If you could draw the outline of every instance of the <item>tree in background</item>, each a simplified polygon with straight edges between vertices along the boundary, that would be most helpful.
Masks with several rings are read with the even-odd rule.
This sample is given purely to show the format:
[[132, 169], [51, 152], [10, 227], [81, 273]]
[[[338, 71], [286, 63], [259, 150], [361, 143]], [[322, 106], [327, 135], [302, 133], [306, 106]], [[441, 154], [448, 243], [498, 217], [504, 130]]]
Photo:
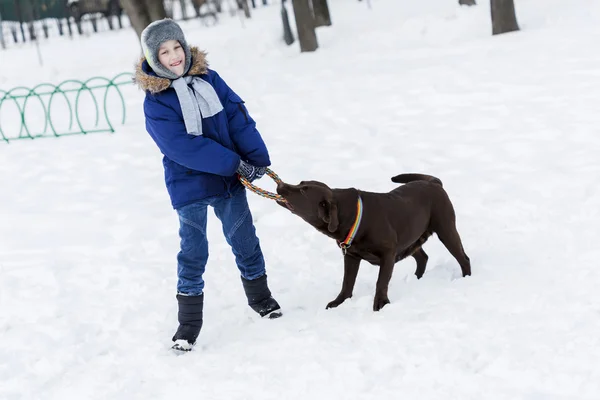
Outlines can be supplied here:
[[327, 0], [312, 0], [314, 16], [314, 22], [316, 27], [325, 26], [331, 26], [332, 24], [328, 5]]
[[491, 0], [491, 14], [493, 35], [495, 35], [519, 30], [515, 12], [514, 0]]
[[308, 52], [315, 51], [318, 47], [318, 43], [315, 28], [315, 24], [309, 2], [311, 0], [292, 0], [292, 2], [300, 45], [301, 52]]
[[184, 20], [188, 19], [187, 11], [187, 7], [186, 0], [179, 0], [180, 8], [181, 8], [182, 18]]
[[138, 38], [141, 38], [141, 34], [145, 27], [154, 21], [162, 19], [167, 17], [164, 5], [162, 0], [121, 0], [122, 6], [129, 18], [132, 26], [137, 34]]
[[251, 16], [250, 9], [248, 4], [248, 0], [236, 0], [238, 7], [238, 9], [240, 9], [244, 11], [244, 14], [246, 18], [251, 18]]

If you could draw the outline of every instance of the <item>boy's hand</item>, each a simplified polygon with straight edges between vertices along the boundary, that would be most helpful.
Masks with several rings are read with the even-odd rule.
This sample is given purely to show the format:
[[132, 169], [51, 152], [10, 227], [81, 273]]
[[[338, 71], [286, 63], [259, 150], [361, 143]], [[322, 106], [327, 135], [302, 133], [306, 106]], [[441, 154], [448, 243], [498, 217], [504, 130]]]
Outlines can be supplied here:
[[257, 167], [247, 163], [240, 159], [240, 163], [238, 167], [237, 172], [245, 178], [250, 182], [255, 181], [253, 180], [260, 179], [264, 175], [266, 171], [266, 167]]

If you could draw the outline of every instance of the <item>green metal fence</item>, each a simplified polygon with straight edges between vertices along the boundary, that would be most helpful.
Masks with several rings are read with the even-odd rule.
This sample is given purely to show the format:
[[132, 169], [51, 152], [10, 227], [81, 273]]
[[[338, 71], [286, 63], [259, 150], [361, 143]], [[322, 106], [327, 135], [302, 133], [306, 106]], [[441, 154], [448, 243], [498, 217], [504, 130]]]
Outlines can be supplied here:
[[[6, 91], [0, 90], [0, 139], [6, 142], [22, 139], [32, 139], [44, 137], [57, 137], [78, 134], [85, 134], [97, 132], [115, 132], [110, 116], [120, 110], [122, 115], [121, 124], [125, 124], [126, 114], [126, 103], [119, 87], [123, 85], [131, 85], [133, 75], [129, 73], [121, 73], [110, 79], [103, 77], [93, 77], [84, 81], [70, 79], [56, 85], [49, 83], [42, 83], [32, 88], [22, 87], [16, 87]], [[116, 95], [110, 96], [111, 92]]]

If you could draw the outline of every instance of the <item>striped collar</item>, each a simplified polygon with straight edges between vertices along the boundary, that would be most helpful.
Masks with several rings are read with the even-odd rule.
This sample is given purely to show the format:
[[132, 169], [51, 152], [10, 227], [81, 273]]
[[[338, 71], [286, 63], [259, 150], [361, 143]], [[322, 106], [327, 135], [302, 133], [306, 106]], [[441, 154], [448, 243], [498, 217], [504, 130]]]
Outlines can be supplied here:
[[363, 214], [363, 204], [361, 196], [359, 194], [357, 202], [357, 208], [356, 217], [354, 222], [349, 232], [344, 241], [340, 242], [338, 240], [338, 245], [342, 250], [343, 254], [345, 255], [352, 242], [355, 237], [358, 230], [359, 229]]

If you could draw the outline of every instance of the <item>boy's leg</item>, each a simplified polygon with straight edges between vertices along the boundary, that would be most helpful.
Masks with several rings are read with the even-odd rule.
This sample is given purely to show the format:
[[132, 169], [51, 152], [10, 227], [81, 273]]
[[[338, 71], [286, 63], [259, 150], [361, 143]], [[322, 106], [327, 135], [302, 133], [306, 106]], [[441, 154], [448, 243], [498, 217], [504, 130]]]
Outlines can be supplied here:
[[271, 319], [281, 316], [280, 306], [271, 295], [268, 285], [264, 258], [247, 200], [245, 188], [239, 188], [233, 192], [231, 197], [220, 199], [213, 204], [215, 213], [221, 222], [226, 240], [230, 246], [235, 257], [236, 263], [241, 275], [242, 283], [250, 306], [263, 317], [268, 315]]
[[203, 322], [203, 309], [204, 297], [203, 290], [204, 286], [203, 275], [208, 258], [208, 244], [206, 235], [207, 207], [205, 203], [200, 202], [185, 206], [177, 210], [180, 223], [179, 233], [180, 239], [180, 250], [177, 256], [177, 272], [178, 280], [177, 284], [178, 316], [179, 326], [172, 339], [175, 343], [173, 348], [180, 350], [190, 351], [200, 332]]
[[207, 204], [202, 202], [198, 202], [183, 207], [177, 210], [180, 223], [179, 233], [180, 239], [180, 250], [177, 255], [177, 274], [178, 278], [177, 287], [178, 294], [193, 296], [199, 295], [203, 293], [204, 284], [203, 275], [209, 254], [206, 232], [207, 220]]

